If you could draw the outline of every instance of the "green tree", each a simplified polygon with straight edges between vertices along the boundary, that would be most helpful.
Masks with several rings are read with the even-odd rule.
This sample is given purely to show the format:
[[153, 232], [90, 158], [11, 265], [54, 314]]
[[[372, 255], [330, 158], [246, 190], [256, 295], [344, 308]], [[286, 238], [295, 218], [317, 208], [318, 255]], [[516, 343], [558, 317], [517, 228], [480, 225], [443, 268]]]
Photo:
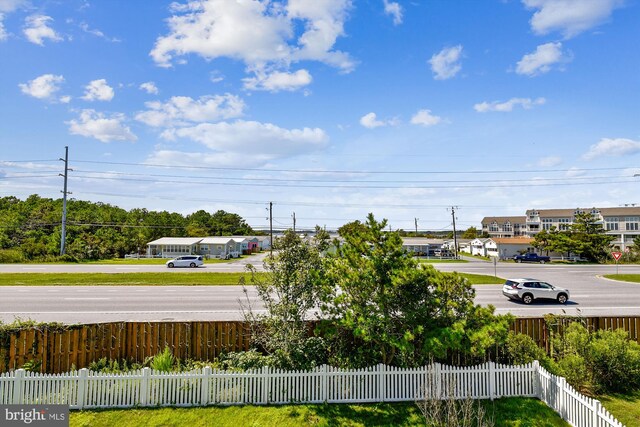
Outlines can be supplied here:
[[315, 238], [302, 238], [291, 230], [287, 230], [283, 236], [274, 241], [273, 247], [276, 252], [273, 257], [266, 257], [263, 264], [266, 274], [258, 274], [254, 266], [248, 266], [251, 276], [251, 283], [255, 288], [266, 310], [266, 314], [256, 314], [249, 304], [245, 312], [245, 317], [252, 326], [252, 341], [274, 358], [279, 367], [289, 369], [308, 369], [324, 362], [326, 354], [322, 338], [309, 337], [309, 325], [306, 318], [318, 308], [320, 291], [318, 279], [323, 267], [322, 256], [328, 245], [328, 233], [316, 227]]
[[477, 238], [479, 233], [478, 232], [477, 228], [472, 226], [465, 230], [462, 235], [461, 238], [466, 239], [473, 239]]
[[569, 236], [575, 246], [572, 251], [590, 261], [600, 261], [607, 258], [611, 243], [616, 237], [608, 235], [597, 218], [590, 213], [585, 213], [576, 214], [573, 222], [570, 227]]
[[506, 337], [508, 326], [505, 319], [493, 316], [493, 307], [474, 306], [474, 290], [465, 279], [456, 274], [440, 273], [431, 266], [420, 265], [403, 250], [401, 239], [397, 232], [384, 231], [387, 224], [386, 219], [378, 223], [371, 213], [363, 227], [354, 227], [342, 234], [344, 241], [337, 244], [337, 251], [328, 257], [324, 275], [323, 314], [335, 328], [327, 330], [341, 365], [366, 365], [379, 362], [404, 366], [424, 365], [431, 357], [445, 357], [448, 351], [461, 351], [473, 355], [481, 355], [500, 337]]

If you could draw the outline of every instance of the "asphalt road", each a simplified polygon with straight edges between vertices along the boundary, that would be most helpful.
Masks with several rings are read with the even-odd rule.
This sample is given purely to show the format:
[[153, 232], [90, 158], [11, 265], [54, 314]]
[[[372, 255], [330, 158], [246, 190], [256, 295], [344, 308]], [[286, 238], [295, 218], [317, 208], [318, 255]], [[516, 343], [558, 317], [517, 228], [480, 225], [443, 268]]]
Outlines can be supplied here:
[[[153, 287], [147, 286], [131, 287], [25, 287], [0, 287], [0, 320], [10, 321], [17, 317], [34, 319], [40, 321], [57, 321], [67, 323], [81, 322], [187, 320], [233, 320], [242, 318], [240, 300], [246, 302], [248, 297], [255, 309], [261, 309], [252, 289], [245, 295], [241, 287], [234, 286], [208, 287]], [[476, 286], [477, 295], [476, 302], [485, 305], [494, 304], [497, 313], [511, 313], [524, 317], [540, 316], [547, 313], [593, 315], [640, 315], [640, 284], [622, 283], [604, 279], [600, 275], [615, 273], [617, 268], [612, 265], [536, 265], [499, 263], [496, 268], [498, 277], [532, 277], [571, 289], [571, 300], [565, 305], [535, 302], [529, 306], [509, 300], [501, 295], [501, 284]], [[200, 273], [218, 271], [243, 271], [243, 264], [211, 264], [199, 269], [167, 269], [162, 266], [135, 266], [139, 270], [122, 270], [123, 266], [109, 265], [74, 265], [16, 266], [0, 265], [0, 272], [17, 271], [35, 272], [40, 271], [76, 272], [87, 268], [93, 272], [165, 271], [170, 273], [181, 272]], [[471, 262], [462, 264], [434, 264], [441, 271], [454, 271], [494, 275], [494, 264], [483, 262]], [[618, 272], [640, 274], [640, 266], [620, 266]]]

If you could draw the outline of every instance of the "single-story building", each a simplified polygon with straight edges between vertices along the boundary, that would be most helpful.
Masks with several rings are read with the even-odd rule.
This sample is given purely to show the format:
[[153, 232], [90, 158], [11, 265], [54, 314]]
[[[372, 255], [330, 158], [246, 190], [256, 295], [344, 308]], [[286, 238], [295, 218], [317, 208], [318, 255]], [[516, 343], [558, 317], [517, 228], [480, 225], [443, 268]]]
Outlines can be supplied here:
[[155, 257], [172, 258], [184, 255], [197, 254], [198, 250], [198, 244], [204, 238], [198, 237], [164, 237], [148, 243], [147, 246], [147, 256]]
[[500, 259], [509, 259], [516, 255], [526, 252], [533, 252], [534, 250], [532, 245], [533, 239], [529, 237], [496, 238], [490, 238], [486, 245], [487, 252], [488, 256], [494, 256]]
[[442, 239], [435, 239], [416, 237], [403, 237], [403, 248], [408, 252], [416, 256], [442, 256], [444, 240]]
[[238, 254], [241, 252], [238, 248], [239, 244], [236, 240], [230, 237], [206, 237], [200, 241], [198, 246], [199, 248], [198, 253], [204, 255], [217, 258], [224, 258], [228, 256], [233, 256]]

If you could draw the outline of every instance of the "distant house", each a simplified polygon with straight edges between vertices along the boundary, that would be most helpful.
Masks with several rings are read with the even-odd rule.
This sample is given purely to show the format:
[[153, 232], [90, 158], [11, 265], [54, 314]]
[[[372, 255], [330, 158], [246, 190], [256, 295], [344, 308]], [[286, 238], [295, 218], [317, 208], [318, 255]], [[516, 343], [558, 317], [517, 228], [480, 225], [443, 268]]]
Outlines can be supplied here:
[[487, 233], [491, 237], [499, 237], [497, 238], [512, 237], [525, 236], [527, 228], [527, 216], [505, 216], [503, 217], [485, 217], [481, 223], [483, 233]]
[[237, 247], [238, 245], [236, 241], [230, 237], [206, 237], [199, 242], [199, 254], [217, 258], [224, 258], [233, 253], [240, 253]]
[[170, 258], [183, 255], [196, 254], [198, 250], [198, 245], [203, 238], [199, 237], [164, 237], [148, 243], [147, 246], [147, 256]]
[[456, 242], [458, 246], [457, 250], [460, 252], [471, 253], [471, 247], [470, 245], [473, 239], [468, 239], [459, 238], [455, 239], [445, 239], [443, 245], [444, 248], [452, 252], [454, 251], [454, 246]]
[[491, 239], [489, 238], [475, 238], [470, 243], [471, 251], [471, 255], [482, 256], [488, 256], [486, 245]]
[[499, 259], [509, 259], [516, 255], [527, 252], [533, 252], [534, 250], [532, 245], [533, 239], [529, 237], [513, 237], [509, 238], [490, 238], [488, 242], [485, 245], [487, 253], [487, 256], [493, 256]]
[[442, 239], [435, 239], [415, 237], [403, 237], [403, 248], [408, 252], [416, 256], [441, 256], [443, 248], [444, 240]]

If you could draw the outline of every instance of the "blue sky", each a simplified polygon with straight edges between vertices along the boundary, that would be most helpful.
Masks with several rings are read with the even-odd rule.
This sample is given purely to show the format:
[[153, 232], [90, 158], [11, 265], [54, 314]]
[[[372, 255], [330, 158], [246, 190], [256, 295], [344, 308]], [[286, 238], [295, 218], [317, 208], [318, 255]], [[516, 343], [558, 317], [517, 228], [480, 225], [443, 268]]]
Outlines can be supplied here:
[[85, 1], [0, 0], [0, 195], [60, 197], [63, 148], [69, 145], [69, 190], [74, 198], [109, 203], [128, 209], [136, 207], [190, 213], [199, 209], [232, 211], [241, 214], [255, 228], [267, 227], [267, 203], [274, 202], [274, 228], [290, 228], [294, 211], [298, 227], [324, 226], [334, 228], [372, 212], [397, 228], [427, 230], [451, 230], [451, 206], [456, 206], [459, 229], [477, 225], [485, 215], [522, 215], [529, 208], [611, 207], [639, 202], [640, 174], [640, 0], [469, 0], [451, 1], [333, 0]]

